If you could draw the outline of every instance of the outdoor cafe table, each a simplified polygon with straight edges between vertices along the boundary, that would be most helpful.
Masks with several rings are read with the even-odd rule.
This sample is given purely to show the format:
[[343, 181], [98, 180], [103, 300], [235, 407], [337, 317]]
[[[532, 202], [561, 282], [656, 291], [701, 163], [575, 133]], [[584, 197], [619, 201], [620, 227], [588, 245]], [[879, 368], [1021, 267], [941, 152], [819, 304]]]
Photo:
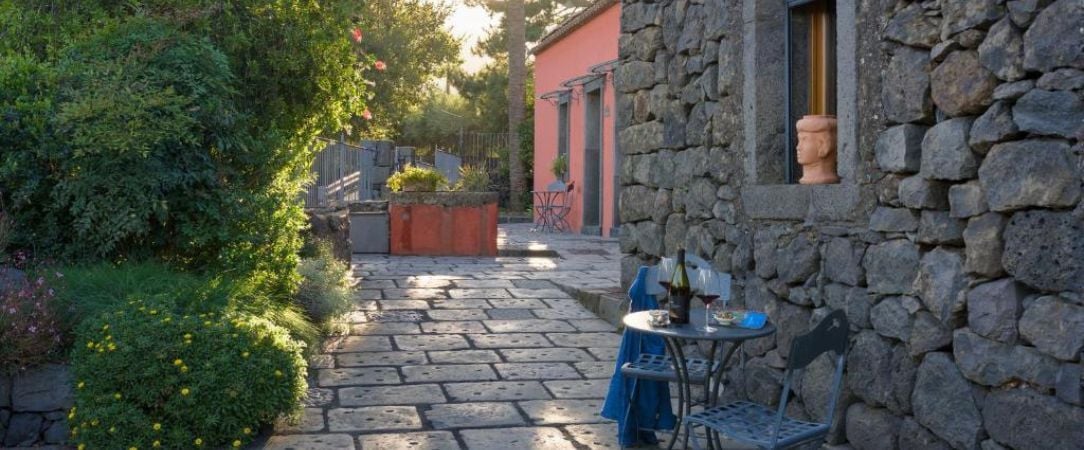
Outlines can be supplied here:
[[721, 389], [721, 379], [727, 363], [736, 349], [746, 340], [769, 336], [777, 330], [769, 319], [761, 329], [749, 329], [715, 324], [716, 331], [706, 332], [700, 329], [704, 324], [705, 316], [703, 308], [694, 308], [690, 313], [690, 324], [654, 327], [650, 325], [649, 311], [643, 311], [627, 314], [622, 321], [627, 328], [644, 334], [662, 337], [676, 374], [679, 394], [679, 405], [676, 425], [667, 448], [673, 448], [681, 430], [683, 417], [691, 413], [691, 384], [686, 359], [682, 346], [684, 341], [710, 341], [711, 348], [706, 357], [708, 371], [713, 367], [718, 345], [724, 342], [732, 343], [723, 356], [715, 372], [708, 375], [705, 379], [705, 407], [714, 406]]

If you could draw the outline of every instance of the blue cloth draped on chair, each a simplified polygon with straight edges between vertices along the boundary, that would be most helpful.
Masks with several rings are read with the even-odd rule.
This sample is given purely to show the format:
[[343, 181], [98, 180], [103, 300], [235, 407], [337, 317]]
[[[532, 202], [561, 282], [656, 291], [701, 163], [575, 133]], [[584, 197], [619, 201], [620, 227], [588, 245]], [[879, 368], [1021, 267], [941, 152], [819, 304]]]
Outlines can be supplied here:
[[[636, 360], [641, 353], [665, 355], [665, 345], [661, 337], [644, 335], [625, 329], [614, 372], [601, 414], [603, 417], [618, 421], [618, 434], [619, 442], [623, 447], [636, 445], [640, 443], [655, 444], [659, 441], [652, 430], [662, 430], [669, 431], [674, 428], [676, 419], [672, 411], [668, 383], [664, 382], [642, 380], [638, 381], [636, 387], [638, 391], [636, 406], [632, 410], [636, 416], [626, 419], [631, 391], [634, 380], [625, 378], [620, 371], [623, 364]], [[649, 294], [648, 275], [651, 268], [641, 266], [636, 277], [629, 290], [630, 304], [630, 313], [658, 308], [658, 304], [653, 295]]]

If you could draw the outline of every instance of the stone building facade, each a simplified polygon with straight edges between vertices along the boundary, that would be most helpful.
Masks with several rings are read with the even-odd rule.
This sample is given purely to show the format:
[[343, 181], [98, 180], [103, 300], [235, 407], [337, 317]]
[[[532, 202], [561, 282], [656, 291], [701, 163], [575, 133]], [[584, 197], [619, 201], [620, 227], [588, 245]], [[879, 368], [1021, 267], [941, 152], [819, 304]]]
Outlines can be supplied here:
[[[735, 275], [734, 305], [767, 311], [780, 330], [773, 338], [750, 343], [744, 373], [732, 372], [735, 383], [729, 394], [775, 404], [790, 341], [833, 308], [845, 310], [853, 328], [844, 391], [831, 441], [863, 449], [908, 448], [1080, 448], [1084, 443], [1084, 400], [1081, 393], [1084, 338], [1084, 38], [1084, 0], [835, 0], [836, 101], [839, 120], [839, 185], [808, 186], [784, 183], [785, 128], [786, 76], [785, 0], [625, 0], [622, 7], [621, 64], [615, 76], [620, 147], [624, 153], [621, 196], [623, 277], [626, 284], [639, 266], [683, 247]], [[826, 404], [828, 364], [815, 363], [805, 373], [790, 412], [799, 417], [821, 417]]]

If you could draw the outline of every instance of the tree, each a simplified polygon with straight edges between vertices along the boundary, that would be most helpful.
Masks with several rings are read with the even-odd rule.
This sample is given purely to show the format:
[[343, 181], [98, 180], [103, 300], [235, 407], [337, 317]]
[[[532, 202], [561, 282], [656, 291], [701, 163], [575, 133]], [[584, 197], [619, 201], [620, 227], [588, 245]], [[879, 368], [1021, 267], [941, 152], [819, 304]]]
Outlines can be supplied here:
[[0, 177], [3, 199], [17, 222], [15, 245], [34, 246], [53, 256], [84, 260], [119, 260], [154, 257], [188, 268], [257, 279], [275, 293], [285, 293], [296, 287], [300, 231], [307, 223], [298, 198], [315, 155], [313, 143], [321, 133], [340, 130], [365, 109], [367, 61], [359, 60], [351, 29], [357, 27], [355, 1], [302, 2], [158, 0], [152, 2], [0, 0]]
[[[526, 90], [527, 67], [525, 62], [528, 39], [535, 41], [540, 39], [547, 27], [590, 4], [590, 0], [468, 0], [468, 4], [483, 6], [492, 13], [500, 12], [504, 14], [498, 30], [491, 30], [489, 36], [480, 42], [474, 52], [500, 58], [502, 52], [500, 44], [503, 36], [503, 54], [507, 62], [507, 129], [510, 136], [510, 144], [509, 155], [519, 155], [519, 130], [524, 118], [524, 104], [522, 100]], [[509, 157], [511, 199], [510, 206], [513, 210], [522, 210], [525, 188], [523, 174], [523, 165], [519, 158]]]
[[460, 95], [446, 92], [434, 86], [430, 86], [424, 103], [404, 119], [400, 136], [402, 141], [423, 151], [427, 152], [439, 146], [447, 146], [453, 143], [452, 138], [461, 132], [474, 131], [478, 130], [477, 118], [471, 104]]
[[369, 0], [364, 3], [361, 15], [361, 27], [364, 33], [361, 46], [366, 56], [382, 64], [365, 75], [372, 84], [372, 96], [367, 103], [372, 119], [355, 118], [354, 123], [358, 129], [357, 136], [368, 138], [393, 138], [403, 135], [405, 119], [427, 100], [427, 84], [437, 77], [445, 75], [459, 62], [460, 43], [443, 25], [452, 11], [450, 5], [422, 0]]
[[521, 211], [523, 207], [524, 182], [522, 165], [520, 158], [514, 157], [518, 154], [519, 138], [519, 128], [524, 117], [524, 106], [523, 97], [525, 89], [526, 68], [525, 63], [526, 52], [525, 33], [525, 14], [523, 0], [508, 0], [506, 17], [508, 24], [507, 28], [508, 58], [508, 126], [509, 134], [510, 208], [514, 211]]

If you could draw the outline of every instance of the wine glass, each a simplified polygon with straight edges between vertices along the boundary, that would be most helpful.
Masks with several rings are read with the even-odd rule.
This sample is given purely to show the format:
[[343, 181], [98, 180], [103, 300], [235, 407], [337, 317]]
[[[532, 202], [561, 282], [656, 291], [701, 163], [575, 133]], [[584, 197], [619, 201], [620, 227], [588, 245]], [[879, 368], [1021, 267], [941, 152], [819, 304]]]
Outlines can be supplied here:
[[657, 267], [658, 269], [658, 284], [661, 285], [668, 293], [670, 286], [670, 281], [675, 270], [676, 262], [673, 258], [662, 257]]
[[706, 332], [713, 332], [718, 329], [710, 325], [711, 315], [711, 304], [722, 295], [722, 281], [719, 273], [710, 269], [700, 269], [698, 274], [696, 283], [699, 287], [696, 296], [705, 304], [705, 320], [704, 325], [700, 330]]
[[667, 294], [667, 290], [662, 287], [661, 283], [659, 283], [660, 279], [660, 272], [658, 266], [651, 266], [648, 270], [646, 280], [646, 293], [651, 296], [656, 298], [660, 305], [664, 301], [660, 300], [660, 296], [664, 296]]

